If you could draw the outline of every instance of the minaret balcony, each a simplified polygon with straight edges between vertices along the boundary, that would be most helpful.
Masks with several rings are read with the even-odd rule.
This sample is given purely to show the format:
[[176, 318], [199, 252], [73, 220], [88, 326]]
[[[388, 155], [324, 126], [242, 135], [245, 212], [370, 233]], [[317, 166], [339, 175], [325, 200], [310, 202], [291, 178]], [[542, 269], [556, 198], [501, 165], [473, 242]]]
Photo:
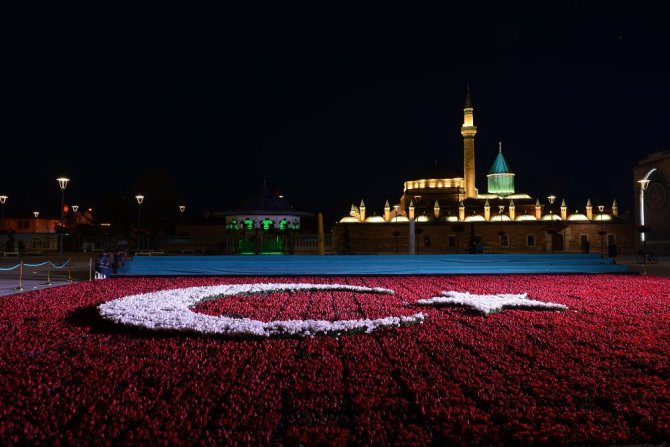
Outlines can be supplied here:
[[463, 137], [474, 137], [477, 131], [477, 127], [475, 126], [462, 126], [461, 129], [461, 133]]

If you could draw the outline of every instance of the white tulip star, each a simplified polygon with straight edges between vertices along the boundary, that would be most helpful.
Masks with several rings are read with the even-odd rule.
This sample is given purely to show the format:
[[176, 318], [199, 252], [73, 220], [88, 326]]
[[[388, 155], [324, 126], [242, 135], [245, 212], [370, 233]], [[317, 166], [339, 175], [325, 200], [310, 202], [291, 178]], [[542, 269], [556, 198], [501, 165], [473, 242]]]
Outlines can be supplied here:
[[504, 308], [512, 308], [531, 309], [536, 308], [548, 310], [566, 310], [567, 306], [555, 303], [532, 300], [527, 298], [527, 294], [508, 294], [478, 295], [465, 292], [446, 291], [441, 293], [442, 296], [418, 300], [417, 303], [421, 305], [431, 305], [435, 306], [446, 305], [457, 305], [470, 307], [486, 315], [487, 314], [501, 311]]

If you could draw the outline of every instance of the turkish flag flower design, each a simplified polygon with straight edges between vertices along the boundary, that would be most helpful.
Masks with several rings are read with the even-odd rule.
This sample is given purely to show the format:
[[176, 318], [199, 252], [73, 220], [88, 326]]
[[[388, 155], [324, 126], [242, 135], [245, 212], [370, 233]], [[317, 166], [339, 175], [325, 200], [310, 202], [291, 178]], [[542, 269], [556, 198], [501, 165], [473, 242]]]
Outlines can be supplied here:
[[[205, 445], [333, 445], [459, 445], [574, 445], [661, 444], [670, 438], [670, 279], [647, 276], [611, 275], [480, 275], [476, 276], [416, 276], [272, 278], [271, 283], [286, 285], [259, 291], [268, 278], [213, 277], [209, 278], [122, 278], [80, 283], [0, 298], [0, 445]], [[390, 324], [350, 331], [282, 331], [269, 337], [243, 333], [156, 330], [101, 315], [100, 310], [129, 296], [145, 296], [161, 322], [170, 303], [161, 299], [193, 288], [228, 292], [178, 305], [176, 310], [224, 321], [253, 321], [273, 327], [278, 322], [317, 321], [331, 329], [339, 321], [374, 321], [423, 315], [420, 324]], [[465, 305], [426, 306], [419, 301], [437, 297], [461, 299], [499, 297], [505, 301], [483, 303], [481, 310]], [[120, 310], [116, 317], [132, 318]]]

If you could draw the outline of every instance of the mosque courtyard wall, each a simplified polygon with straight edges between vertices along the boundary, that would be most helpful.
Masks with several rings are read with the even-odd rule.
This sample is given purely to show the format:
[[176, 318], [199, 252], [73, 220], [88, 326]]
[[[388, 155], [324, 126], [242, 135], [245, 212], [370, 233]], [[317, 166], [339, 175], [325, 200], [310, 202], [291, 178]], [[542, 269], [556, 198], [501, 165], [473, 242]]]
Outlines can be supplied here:
[[[635, 250], [637, 233], [630, 222], [607, 222], [602, 224], [594, 222], [568, 223], [564, 226], [547, 222], [503, 222], [502, 226], [497, 222], [466, 222], [460, 223], [429, 222], [415, 224], [416, 251], [418, 254], [465, 253], [469, 251], [472, 239], [479, 240], [484, 253], [512, 252], [517, 253], [548, 253], [555, 252], [576, 253], [583, 252], [585, 248], [583, 243], [586, 239], [590, 245], [589, 250], [592, 254], [601, 252], [601, 230], [602, 232], [602, 249], [607, 256], [609, 243], [614, 241], [617, 253], [631, 253]], [[332, 247], [337, 254], [388, 254], [409, 252], [409, 225], [390, 223], [336, 223], [332, 233]], [[501, 231], [503, 234], [503, 246], [501, 247]]]

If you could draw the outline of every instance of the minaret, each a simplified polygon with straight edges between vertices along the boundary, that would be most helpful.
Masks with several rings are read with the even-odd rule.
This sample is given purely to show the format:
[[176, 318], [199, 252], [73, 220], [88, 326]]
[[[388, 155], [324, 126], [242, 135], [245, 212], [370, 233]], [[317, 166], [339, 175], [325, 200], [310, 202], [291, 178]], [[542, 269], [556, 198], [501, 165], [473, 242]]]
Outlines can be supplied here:
[[510, 200], [509, 207], [508, 205], [509, 215], [510, 218], [513, 222], [516, 218], [515, 211], [515, 205], [513, 201], [514, 200]]
[[410, 199], [409, 210], [409, 215], [408, 217], [410, 220], [415, 218], [415, 206], [412, 199]]
[[436, 200], [434, 206], [434, 214], [436, 219], [438, 219], [440, 214], [440, 206], [438, 200]]
[[388, 222], [391, 219], [390, 214], [390, 206], [388, 201], [387, 199], [384, 208], [384, 220]]
[[560, 208], [561, 218], [563, 221], [567, 220], [567, 206], [565, 200], [566, 199], [563, 199]]
[[485, 221], [490, 221], [490, 210], [491, 208], [488, 199], [485, 201], [484, 208], [484, 215]]
[[612, 208], [612, 216], [617, 217], [618, 217], [618, 206], [615, 198], [613, 201]]
[[475, 165], [474, 140], [477, 130], [473, 118], [473, 109], [469, 86], [468, 84], [465, 102], [464, 113], [464, 122], [461, 128], [461, 133], [464, 140], [464, 172], [465, 198], [476, 198], [475, 181]]
[[362, 198], [359, 208], [360, 212], [359, 210], [360, 215], [359, 218], [361, 222], [364, 222], [366, 218], [366, 208], [363, 200]]
[[537, 220], [541, 220], [542, 205], [540, 204], [539, 199], [539, 198], [536, 199], [535, 210], [535, 216]]
[[459, 221], [462, 222], [465, 220], [465, 206], [462, 200], [461, 202], [460, 200], [459, 205], [458, 211], [459, 215]]
[[588, 221], [593, 220], [593, 208], [590, 199], [591, 198], [587, 199], [586, 208], [586, 214]]

